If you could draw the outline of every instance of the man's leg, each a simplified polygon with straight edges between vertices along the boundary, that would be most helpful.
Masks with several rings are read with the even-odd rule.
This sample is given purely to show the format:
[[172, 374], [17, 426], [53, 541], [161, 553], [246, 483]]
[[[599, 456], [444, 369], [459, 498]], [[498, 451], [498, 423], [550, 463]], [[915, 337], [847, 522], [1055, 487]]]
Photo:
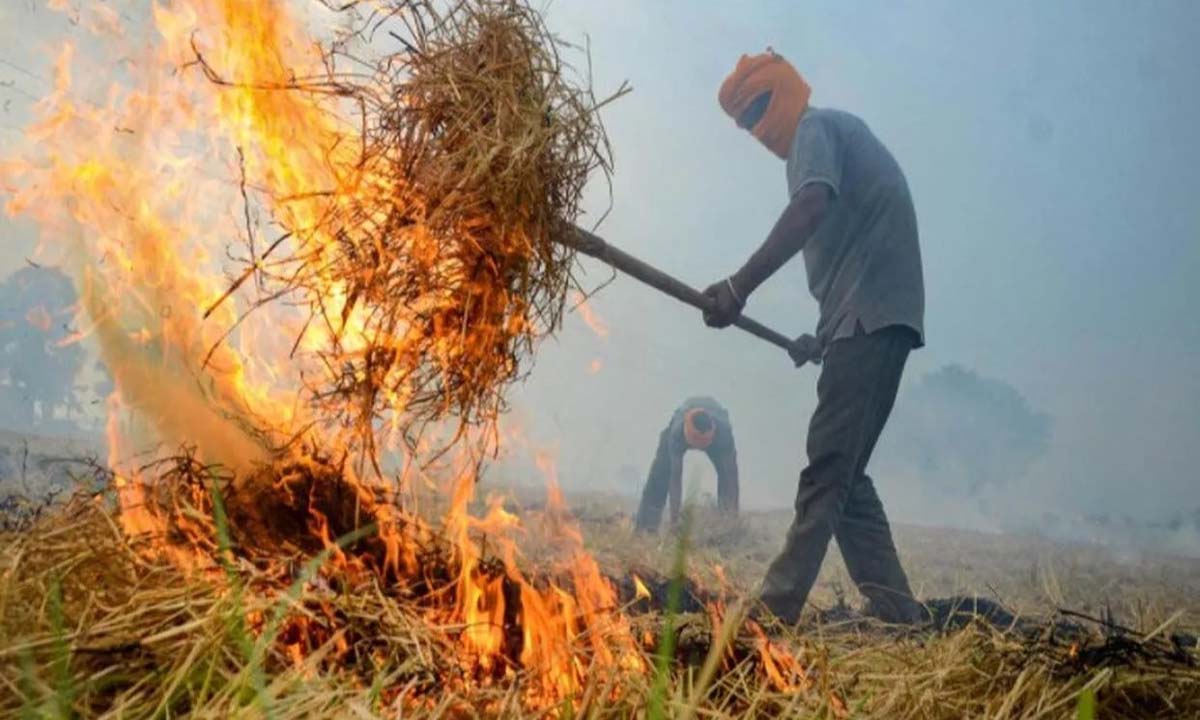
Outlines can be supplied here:
[[870, 613], [888, 622], [901, 623], [914, 623], [919, 621], [921, 616], [920, 606], [913, 598], [906, 575], [902, 567], [895, 547], [887, 518], [871, 479], [864, 475], [853, 486], [836, 531], [836, 537], [849, 573], [858, 588], [868, 599]]
[[720, 454], [714, 461], [717, 471], [718, 508], [721, 513], [730, 516], [737, 516], [739, 509], [739, 496], [740, 492], [738, 474], [736, 452], [731, 450]]
[[644, 532], [657, 532], [663, 511], [667, 499], [670, 470], [669, 463], [668, 438], [669, 434], [667, 429], [661, 433], [658, 449], [648, 474], [635, 522], [635, 529]]
[[901, 328], [887, 328], [868, 335], [858, 335], [832, 343], [825, 357], [817, 388], [818, 404], [809, 427], [807, 446], [809, 465], [802, 471], [795, 504], [796, 514], [779, 556], [772, 562], [763, 585], [762, 600], [777, 615], [788, 622], [797, 619], [818, 574], [828, 546], [857, 481], [861, 476], [895, 397], [904, 363], [912, 346], [911, 336]]

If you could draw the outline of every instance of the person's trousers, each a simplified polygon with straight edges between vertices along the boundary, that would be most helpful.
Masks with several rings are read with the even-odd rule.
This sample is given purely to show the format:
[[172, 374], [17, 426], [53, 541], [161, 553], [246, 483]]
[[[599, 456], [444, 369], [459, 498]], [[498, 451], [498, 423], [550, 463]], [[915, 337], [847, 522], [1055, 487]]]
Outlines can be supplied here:
[[795, 516], [781, 552], [769, 568], [762, 589], [762, 601], [780, 618], [793, 623], [799, 616], [819, 572], [831, 538], [836, 537], [851, 578], [868, 600], [870, 613], [890, 622], [917, 622], [921, 609], [914, 599], [894, 545], [888, 520], [871, 479], [865, 473], [867, 463], [893, 406], [906, 359], [914, 345], [915, 331], [902, 326], [890, 326], [869, 334], [860, 334], [831, 343], [826, 353], [817, 387], [818, 403], [810, 424], [807, 442], [808, 465], [801, 474], [795, 504]]
[[668, 497], [671, 468], [671, 462], [669, 448], [669, 428], [662, 431], [657, 451], [650, 468], [635, 521], [635, 528], [640, 531], [653, 532], [657, 530], [661, 521], [661, 516]]

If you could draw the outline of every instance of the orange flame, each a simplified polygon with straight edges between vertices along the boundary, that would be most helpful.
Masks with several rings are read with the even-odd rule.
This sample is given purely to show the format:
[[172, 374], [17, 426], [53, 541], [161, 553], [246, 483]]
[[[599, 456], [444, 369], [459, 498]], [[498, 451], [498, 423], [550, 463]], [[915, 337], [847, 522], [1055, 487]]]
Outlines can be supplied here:
[[636, 599], [644, 599], [648, 600], [652, 597], [650, 592], [639, 577], [635, 573], [632, 577], [635, 587], [635, 595]]
[[[546, 477], [547, 493], [543, 543], [558, 550], [557, 580], [541, 588], [531, 583], [517, 566], [517, 550], [511, 535], [523, 531], [518, 520], [504, 509], [499, 499], [492, 498], [487, 515], [481, 519], [471, 518], [465, 510], [473, 495], [474, 480], [459, 483], [447, 521], [456, 527], [457, 545], [462, 555], [458, 586], [459, 612], [466, 629], [463, 636], [464, 645], [485, 671], [515, 660], [537, 680], [531, 695], [545, 702], [575, 694], [585, 685], [587, 668], [571, 649], [584, 641], [597, 669], [642, 671], [646, 666], [638, 643], [620, 609], [616, 590], [584, 548], [582, 536], [568, 512], [558, 482], [552, 456], [540, 452], [534, 460]], [[480, 565], [484, 542], [503, 560], [503, 573], [484, 571]], [[515, 653], [506, 635], [506, 624], [520, 628], [520, 653]], [[472, 533], [484, 533], [484, 540], [474, 540]]]
[[790, 652], [770, 641], [761, 627], [755, 621], [747, 621], [746, 625], [755, 637], [761, 666], [771, 684], [779, 691], [784, 692], [806, 690], [811, 686], [812, 682], [803, 666]]
[[595, 311], [589, 299], [577, 291], [572, 294], [576, 309], [585, 323], [597, 337], [604, 338], [608, 336], [609, 330], [607, 325], [599, 316]]

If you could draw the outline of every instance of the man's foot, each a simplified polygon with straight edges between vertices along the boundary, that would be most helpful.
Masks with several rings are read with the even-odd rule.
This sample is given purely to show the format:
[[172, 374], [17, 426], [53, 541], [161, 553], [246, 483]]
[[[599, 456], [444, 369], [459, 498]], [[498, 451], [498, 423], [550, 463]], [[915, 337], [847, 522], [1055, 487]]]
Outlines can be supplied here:
[[793, 627], [799, 619], [799, 610], [784, 609], [779, 607], [779, 603], [774, 603], [760, 596], [753, 600], [748, 611], [747, 616], [765, 629], [769, 627]]

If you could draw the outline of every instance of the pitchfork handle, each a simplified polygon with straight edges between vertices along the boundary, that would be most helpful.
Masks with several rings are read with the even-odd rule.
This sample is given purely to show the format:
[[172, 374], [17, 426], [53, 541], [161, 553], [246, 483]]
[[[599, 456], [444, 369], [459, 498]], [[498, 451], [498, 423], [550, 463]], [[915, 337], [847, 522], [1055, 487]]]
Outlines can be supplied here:
[[[563, 243], [584, 254], [599, 260], [630, 276], [702, 311], [708, 311], [712, 306], [711, 299], [685, 283], [659, 270], [613, 246], [594, 234], [576, 227], [574, 236], [562, 239]], [[787, 350], [792, 346], [793, 340], [744, 315], [740, 315], [734, 322], [737, 327], [781, 348]]]

